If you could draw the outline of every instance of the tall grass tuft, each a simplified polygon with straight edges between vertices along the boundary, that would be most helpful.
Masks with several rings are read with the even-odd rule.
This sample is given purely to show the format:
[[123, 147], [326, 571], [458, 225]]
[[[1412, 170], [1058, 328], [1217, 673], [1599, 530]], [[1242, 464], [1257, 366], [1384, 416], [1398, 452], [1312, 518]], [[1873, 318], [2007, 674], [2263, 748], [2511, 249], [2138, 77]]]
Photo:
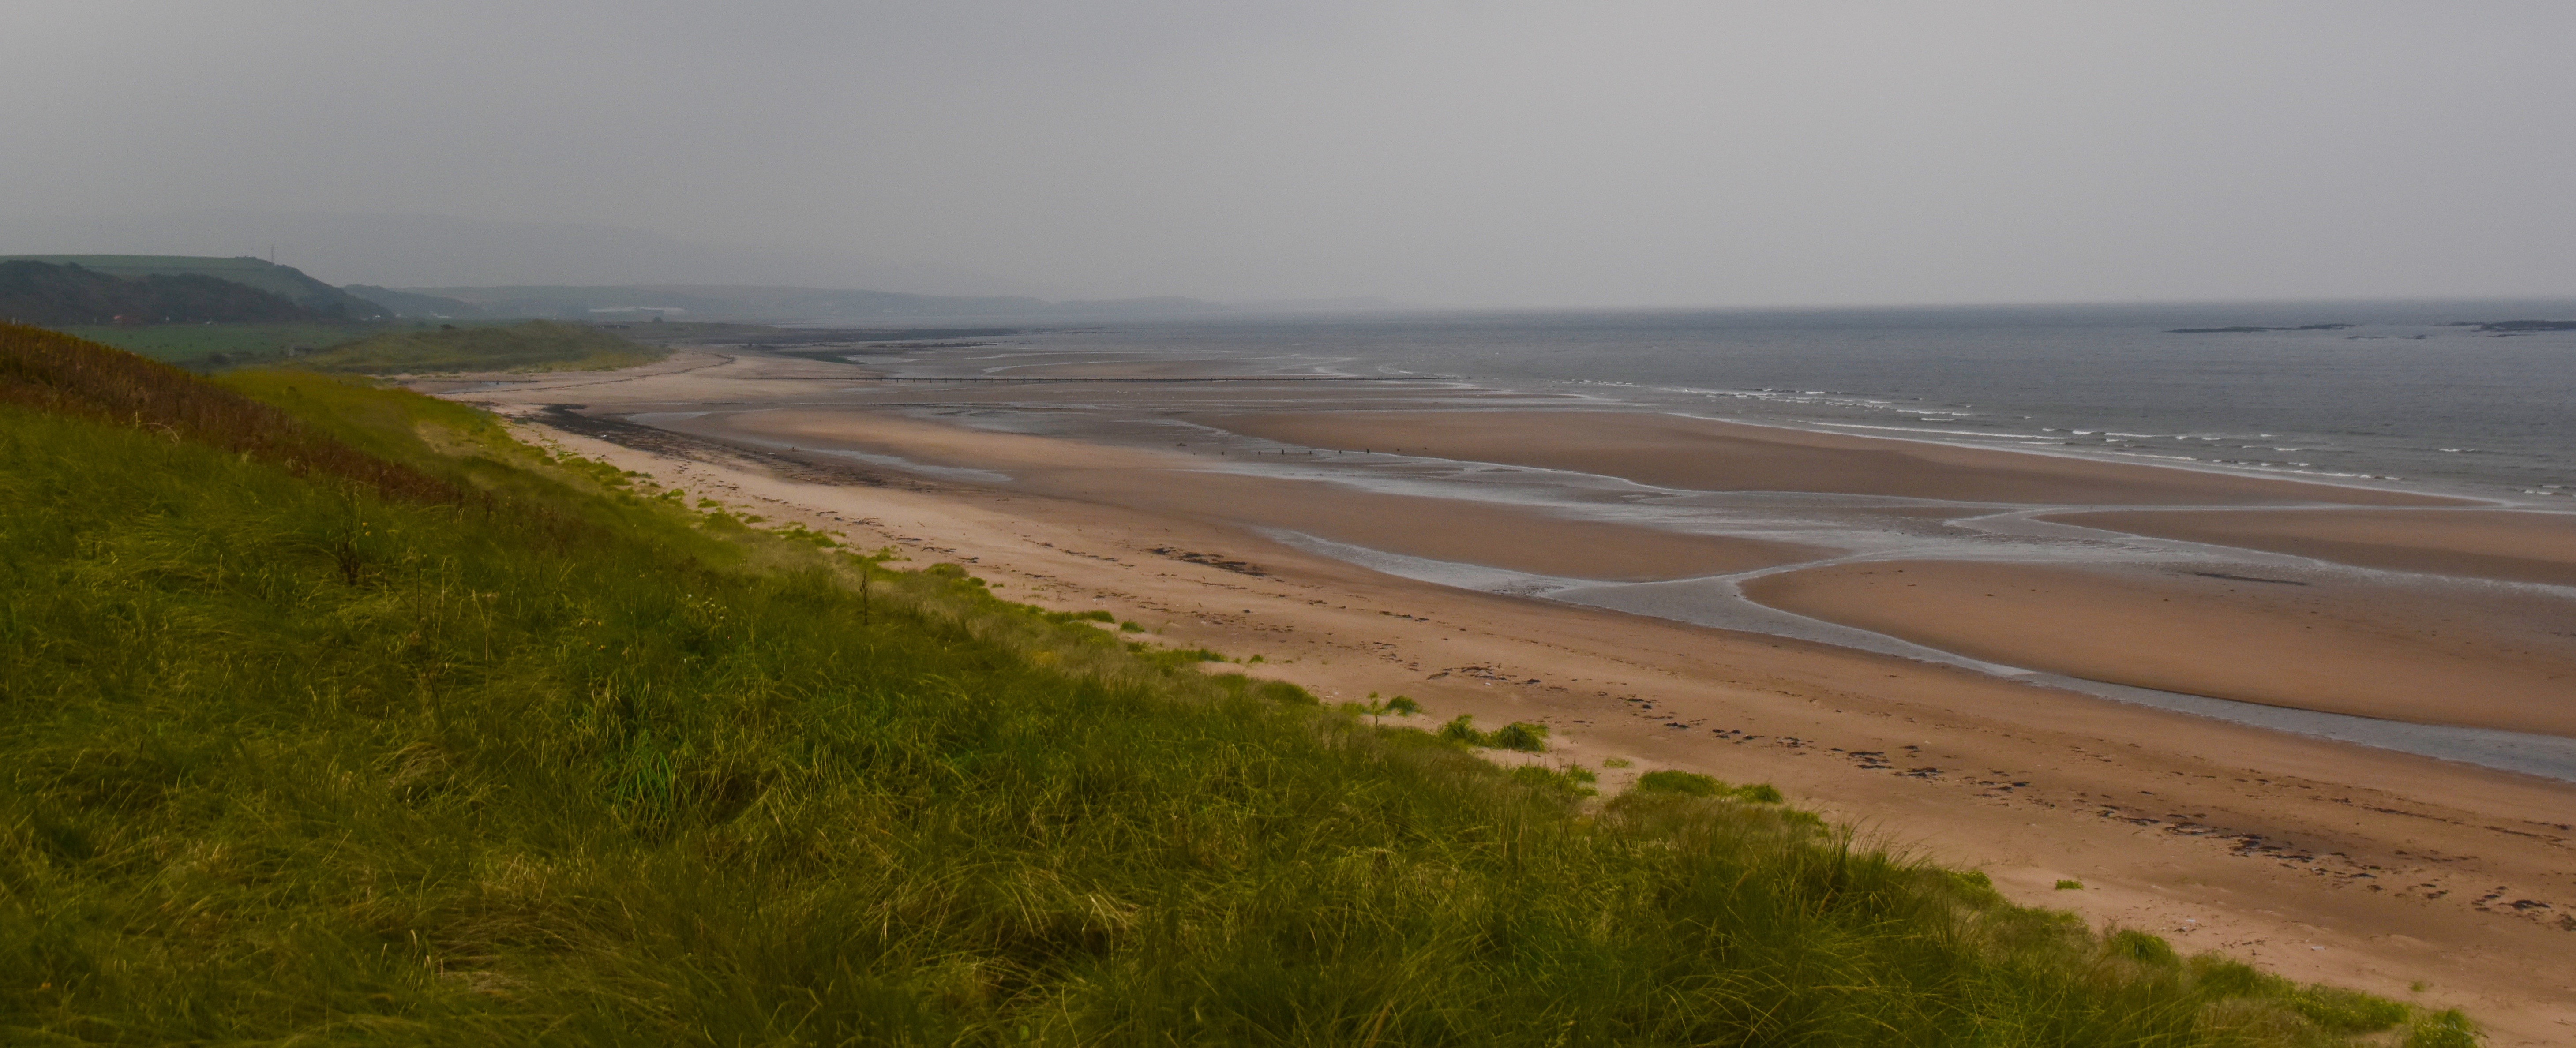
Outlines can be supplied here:
[[12, 1043], [796, 1044], [2205, 1045], [2333, 1043], [2386, 1010], [2005, 904], [1983, 881], [1870, 850], [1783, 806], [1651, 788], [1588, 801], [1567, 773], [1498, 768], [1428, 732], [1374, 727], [1291, 686], [1159, 662], [1081, 617], [1056, 622], [951, 572], [902, 573], [638, 494], [642, 481], [503, 442], [447, 405], [303, 378], [247, 376], [235, 388], [291, 407], [316, 438], [476, 493], [501, 511], [395, 495], [208, 439], [177, 439], [100, 413], [0, 404], [0, 1040]]

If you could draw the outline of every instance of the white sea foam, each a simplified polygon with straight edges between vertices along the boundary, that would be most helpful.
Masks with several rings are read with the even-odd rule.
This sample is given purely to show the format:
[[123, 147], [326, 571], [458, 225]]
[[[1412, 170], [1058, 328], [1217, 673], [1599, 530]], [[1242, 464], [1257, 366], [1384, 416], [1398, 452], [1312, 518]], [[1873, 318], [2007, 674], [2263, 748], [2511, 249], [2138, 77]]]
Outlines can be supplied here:
[[1824, 421], [1815, 425], [1840, 429], [1856, 429], [1933, 434], [1953, 438], [1990, 438], [2063, 443], [2045, 432], [2037, 434], [2028, 434], [1997, 431], [1935, 429], [1859, 423]]

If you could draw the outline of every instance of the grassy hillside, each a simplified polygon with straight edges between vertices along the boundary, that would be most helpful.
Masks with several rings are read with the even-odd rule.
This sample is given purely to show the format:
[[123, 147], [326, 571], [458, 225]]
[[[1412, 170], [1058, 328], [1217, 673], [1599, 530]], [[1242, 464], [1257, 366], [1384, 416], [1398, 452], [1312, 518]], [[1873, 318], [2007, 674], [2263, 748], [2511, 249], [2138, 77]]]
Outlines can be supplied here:
[[667, 350], [642, 346], [600, 328], [547, 321], [531, 321], [509, 326], [453, 326], [392, 330], [296, 359], [299, 368], [375, 375], [489, 371], [535, 372], [618, 368], [654, 361], [667, 355]]
[[139, 326], [92, 325], [59, 325], [55, 329], [164, 362], [198, 367], [219, 368], [243, 363], [279, 360], [360, 339], [384, 329], [376, 325], [332, 322], [297, 321], [280, 323], [158, 324]]
[[[1977, 879], [1863, 849], [1808, 816], [1708, 782], [1592, 800], [1568, 773], [1498, 770], [1459, 744], [1320, 706], [1294, 687], [1203, 675], [1083, 620], [1003, 602], [952, 566], [912, 574], [714, 512], [605, 467], [527, 449], [469, 409], [302, 372], [237, 372], [221, 386], [48, 332], [0, 330], [0, 805], [0, 1041], [15, 1043], [769, 1044], [2311, 1045], [2409, 1021], [2401, 1005], [2278, 980], [2135, 933], [2096, 937], [2071, 919], [2006, 905]], [[2418, 1043], [2467, 1043], [2444, 1015], [2420, 1018]]]
[[342, 290], [379, 305], [401, 318], [453, 319], [484, 316], [480, 308], [460, 300], [400, 291], [380, 286], [354, 284], [345, 286]]
[[78, 265], [93, 272], [137, 280], [153, 276], [211, 279], [249, 287], [282, 298], [323, 318], [354, 321], [389, 317], [391, 312], [379, 304], [355, 296], [289, 266], [280, 266], [259, 258], [152, 255], [0, 255], [0, 262], [23, 260], [59, 265]]
[[295, 303], [254, 288], [199, 274], [119, 276], [75, 266], [22, 261], [0, 261], [0, 317], [18, 322], [44, 325], [185, 322], [270, 322], [320, 319], [320, 315]]

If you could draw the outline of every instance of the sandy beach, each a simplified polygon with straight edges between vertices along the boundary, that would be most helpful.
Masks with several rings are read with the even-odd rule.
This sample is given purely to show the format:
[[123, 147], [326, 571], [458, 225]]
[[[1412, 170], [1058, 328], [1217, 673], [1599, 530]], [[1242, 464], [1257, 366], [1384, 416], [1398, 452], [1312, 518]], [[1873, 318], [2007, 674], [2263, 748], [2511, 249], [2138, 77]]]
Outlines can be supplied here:
[[2365, 567], [2442, 575], [2576, 587], [2576, 514], [2458, 509], [2434, 512], [2406, 511], [2213, 510], [2185, 512], [2125, 511], [2058, 514], [2043, 519], [2120, 532], [2276, 552]]
[[717, 424], [688, 419], [672, 425], [683, 432], [755, 437], [800, 448], [863, 447], [888, 451], [910, 461], [1004, 473], [1021, 489], [1201, 519], [1223, 519], [1254, 528], [1287, 529], [1332, 541], [1417, 557], [1482, 564], [1538, 574], [1602, 580], [1653, 580], [1733, 572], [1810, 560], [1825, 552], [1796, 544], [1714, 535], [1687, 535], [1567, 519], [1506, 505], [1368, 492], [1319, 481], [1281, 480], [1210, 470], [1203, 457], [1170, 450], [1103, 447], [1041, 437], [982, 432], [880, 414], [784, 410], [728, 415]]
[[2576, 636], [2570, 636], [2567, 602], [2488, 587], [2407, 585], [2334, 578], [2163, 568], [2086, 568], [1951, 561], [1874, 561], [1766, 576], [1747, 585], [1747, 595], [1763, 603], [2002, 664], [2133, 686], [2358, 716], [2576, 737]]
[[1949, 501], [2033, 504], [2186, 505], [2304, 502], [2365, 506], [2466, 505], [2440, 496], [2029, 454], [2017, 455], [1913, 441], [1801, 431], [1663, 414], [1484, 411], [1456, 412], [1347, 411], [1297, 414], [1234, 414], [1206, 419], [1228, 430], [1304, 445], [1331, 448], [1371, 448], [1469, 461], [1504, 463], [1603, 474], [1644, 484], [1699, 491], [1783, 491], [1892, 496]]
[[[1939, 663], [1415, 578], [1333, 552], [1332, 543], [1440, 564], [1613, 584], [1744, 576], [1744, 592], [1766, 604], [1993, 661], [2105, 680], [2407, 721], [2575, 736], [2571, 601], [2544, 585], [2485, 592], [2459, 578], [2551, 582], [2478, 565], [2568, 563], [2551, 521], [2425, 494], [1787, 430], [1665, 415], [1573, 410], [1425, 386], [892, 387], [867, 384], [868, 369], [750, 353], [692, 352], [637, 373], [424, 384], [518, 418], [526, 433], [689, 491], [901, 551], [914, 564], [961, 562], [1016, 601], [1112, 611], [1169, 644], [1212, 647], [1335, 700], [1403, 692], [1422, 701], [1431, 717], [1542, 721], [1557, 732], [1547, 759], [1604, 768], [1604, 789], [1660, 766], [1777, 784], [1798, 803], [1937, 861], [1986, 870], [2011, 897], [2256, 961], [2288, 975], [2473, 1010], [2503, 1044], [2565, 1043], [2576, 1031], [2576, 784], [2150, 709]], [[2336, 565], [2400, 569], [2458, 577], [2389, 578]]]

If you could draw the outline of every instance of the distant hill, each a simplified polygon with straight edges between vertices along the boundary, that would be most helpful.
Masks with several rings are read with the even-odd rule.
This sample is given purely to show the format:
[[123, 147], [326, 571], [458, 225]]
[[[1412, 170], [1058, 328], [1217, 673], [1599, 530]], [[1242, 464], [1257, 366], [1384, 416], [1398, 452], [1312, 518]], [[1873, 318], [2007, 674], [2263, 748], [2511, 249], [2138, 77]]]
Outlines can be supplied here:
[[1036, 285], [1011, 277], [915, 259], [902, 261], [869, 256], [862, 245], [841, 241], [822, 246], [705, 243], [632, 228], [565, 222], [506, 222], [417, 213], [358, 213], [329, 211], [149, 208], [118, 214], [11, 215], [0, 205], [0, 252], [65, 251], [232, 256], [253, 245], [272, 245], [310, 274], [348, 274], [332, 283], [360, 282], [396, 288], [472, 285], [743, 284], [879, 289], [917, 294], [966, 296], [1047, 294]]
[[195, 276], [220, 280], [257, 289], [295, 304], [314, 317], [353, 320], [389, 318], [393, 313], [382, 305], [354, 295], [309, 276], [296, 269], [249, 257], [228, 258], [161, 255], [0, 255], [0, 262], [21, 261], [78, 266], [91, 272], [126, 278]]
[[329, 319], [323, 314], [275, 294], [237, 282], [198, 273], [118, 275], [77, 264], [57, 264], [26, 260], [0, 260], [0, 316], [22, 323], [49, 325], [191, 322], [272, 322]]
[[446, 319], [486, 316], [481, 308], [457, 299], [402, 291], [371, 285], [353, 284], [342, 287], [343, 291], [382, 306], [400, 318]]
[[938, 296], [876, 291], [765, 286], [679, 285], [424, 287], [388, 289], [396, 294], [459, 301], [489, 316], [580, 318], [659, 315], [696, 320], [785, 320], [850, 321], [893, 318], [1158, 316], [1224, 312], [1230, 307], [1180, 296], [1056, 302], [1024, 296]]
[[1349, 296], [1347, 297], [1251, 300], [1229, 303], [1235, 308], [1246, 311], [1279, 313], [1296, 312], [1350, 313], [1385, 312], [1410, 308], [1379, 296]]

